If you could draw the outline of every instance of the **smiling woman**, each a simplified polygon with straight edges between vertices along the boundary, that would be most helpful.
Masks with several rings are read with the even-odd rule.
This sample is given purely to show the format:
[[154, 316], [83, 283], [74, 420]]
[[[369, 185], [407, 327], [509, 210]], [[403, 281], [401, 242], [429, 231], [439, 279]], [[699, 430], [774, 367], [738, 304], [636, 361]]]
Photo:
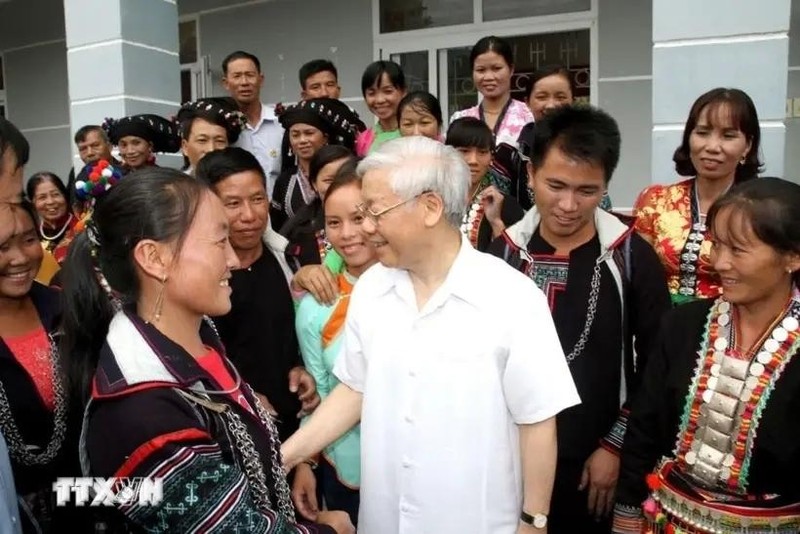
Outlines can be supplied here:
[[12, 235], [0, 244], [0, 403], [7, 408], [7, 416], [0, 418], [0, 430], [8, 444], [16, 486], [21, 498], [27, 504], [23, 508], [26, 518], [45, 533], [56, 532], [59, 522], [80, 521], [79, 531], [88, 531], [88, 513], [75, 516], [75, 509], [54, 508], [51, 498], [53, 481], [59, 476], [80, 476], [76, 446], [80, 427], [70, 413], [56, 340], [58, 336], [61, 309], [58, 291], [34, 282], [43, 257], [43, 250], [39, 243], [31, 205], [26, 203], [13, 209], [14, 220]]
[[58, 176], [49, 172], [43, 172], [33, 175], [29, 180], [26, 187], [27, 197], [33, 202], [39, 221], [39, 234], [43, 248], [52, 255], [58, 264], [62, 264], [66, 256], [69, 245], [74, 237], [78, 221], [67, 201], [69, 197], [65, 185]]
[[739, 89], [716, 88], [702, 95], [693, 104], [684, 130], [682, 142], [673, 157], [677, 174], [693, 177], [672, 185], [653, 185], [641, 193], [634, 206], [638, 230], [655, 248], [667, 271], [670, 292], [675, 303], [682, 303], [698, 298], [713, 298], [720, 294], [719, 280], [710, 268], [710, 239], [705, 217], [710, 206], [734, 184], [755, 178], [760, 169], [760, 129], [756, 108], [748, 95]]
[[624, 441], [615, 513], [615, 533], [636, 534], [655, 528], [668, 532], [748, 532], [797, 533], [800, 529], [800, 494], [795, 478], [800, 468], [800, 437], [796, 423], [797, 392], [800, 388], [800, 367], [796, 360], [800, 344], [800, 293], [797, 286], [800, 269], [800, 185], [776, 178], [761, 178], [736, 185], [710, 208], [708, 219], [713, 239], [710, 262], [721, 278], [722, 296], [678, 306], [665, 316], [657, 345], [646, 366], [641, 395], [631, 412]]

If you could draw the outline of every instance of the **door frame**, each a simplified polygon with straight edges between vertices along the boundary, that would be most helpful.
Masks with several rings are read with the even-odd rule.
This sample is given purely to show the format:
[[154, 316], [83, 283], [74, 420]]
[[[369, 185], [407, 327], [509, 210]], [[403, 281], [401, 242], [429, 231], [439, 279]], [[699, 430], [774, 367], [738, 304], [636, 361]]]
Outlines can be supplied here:
[[[598, 0], [591, 0], [591, 7], [589, 11], [487, 22], [483, 22], [380, 34], [380, 0], [372, 0], [373, 30], [373, 56], [375, 60], [388, 59], [394, 54], [424, 51], [428, 51], [428, 75], [430, 92], [439, 98], [445, 113], [447, 109], [447, 87], [446, 55], [439, 52], [451, 48], [470, 47], [483, 37], [489, 35], [504, 37], [583, 30], [589, 30], [590, 52], [590, 103], [597, 106], [599, 73], [598, 64], [598, 30], [597, 26]], [[482, 0], [473, 0], [474, 21], [480, 21], [482, 17]], [[444, 72], [443, 80], [439, 80], [439, 72]]]

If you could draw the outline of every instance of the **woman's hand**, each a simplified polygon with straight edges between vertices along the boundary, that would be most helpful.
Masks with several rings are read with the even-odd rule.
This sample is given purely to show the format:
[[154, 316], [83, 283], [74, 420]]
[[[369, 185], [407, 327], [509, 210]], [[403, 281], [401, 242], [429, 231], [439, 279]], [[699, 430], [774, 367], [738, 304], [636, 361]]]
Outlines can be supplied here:
[[316, 522], [330, 526], [336, 530], [337, 534], [355, 534], [356, 531], [347, 513], [342, 511], [323, 511], [318, 514]]

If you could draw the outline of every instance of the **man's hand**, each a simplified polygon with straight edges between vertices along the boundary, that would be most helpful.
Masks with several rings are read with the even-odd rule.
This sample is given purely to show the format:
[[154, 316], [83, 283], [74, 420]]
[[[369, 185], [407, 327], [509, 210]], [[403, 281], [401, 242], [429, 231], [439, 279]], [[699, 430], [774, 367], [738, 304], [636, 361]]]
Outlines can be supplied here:
[[581, 491], [588, 488], [588, 501], [587, 506], [589, 513], [599, 520], [608, 515], [613, 509], [615, 490], [619, 473], [620, 461], [619, 457], [606, 449], [600, 447], [593, 453], [585, 463], [579, 487]]
[[316, 523], [320, 512], [317, 500], [316, 487], [316, 478], [310, 466], [305, 463], [301, 463], [295, 469], [295, 476], [292, 488], [292, 498], [298, 512], [305, 518]]
[[355, 534], [356, 531], [347, 513], [342, 511], [323, 511], [318, 514], [317, 522], [323, 524], [330, 526], [336, 530], [337, 534]]
[[316, 390], [316, 384], [314, 379], [302, 366], [297, 366], [290, 370], [289, 377], [289, 388], [292, 393], [296, 393], [302, 404], [302, 408], [297, 417], [302, 417], [311, 413], [319, 405], [321, 400]]
[[520, 523], [517, 529], [517, 534], [547, 534], [547, 527], [539, 529], [532, 526], [528, 524], [520, 522]]
[[295, 275], [291, 283], [292, 289], [297, 291], [302, 290], [307, 291], [312, 294], [317, 301], [323, 304], [328, 305], [333, 305], [338, 297], [338, 284], [336, 278], [325, 265], [307, 265], [300, 268]]
[[277, 412], [271, 404], [265, 395], [256, 392], [255, 394], [262, 406], [266, 411], [269, 414], [274, 417], [277, 417]]
[[498, 237], [505, 229], [505, 225], [501, 217], [504, 198], [503, 194], [493, 185], [486, 188], [481, 195], [481, 201], [484, 211], [484, 215], [486, 219], [490, 224], [492, 228], [493, 237]]

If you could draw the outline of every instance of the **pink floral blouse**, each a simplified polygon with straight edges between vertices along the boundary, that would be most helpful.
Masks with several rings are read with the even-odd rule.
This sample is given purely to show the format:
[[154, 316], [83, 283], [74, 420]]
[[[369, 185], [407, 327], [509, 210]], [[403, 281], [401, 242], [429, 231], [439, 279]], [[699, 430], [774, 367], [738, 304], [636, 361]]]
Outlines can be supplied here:
[[[500, 125], [496, 130], [496, 143], [506, 143], [516, 147], [519, 135], [522, 129], [525, 125], [534, 121], [534, 117], [528, 106], [524, 102], [514, 99], [512, 99]], [[480, 114], [479, 105], [456, 112], [452, 117], [451, 122], [462, 117], [469, 117], [480, 118]]]

